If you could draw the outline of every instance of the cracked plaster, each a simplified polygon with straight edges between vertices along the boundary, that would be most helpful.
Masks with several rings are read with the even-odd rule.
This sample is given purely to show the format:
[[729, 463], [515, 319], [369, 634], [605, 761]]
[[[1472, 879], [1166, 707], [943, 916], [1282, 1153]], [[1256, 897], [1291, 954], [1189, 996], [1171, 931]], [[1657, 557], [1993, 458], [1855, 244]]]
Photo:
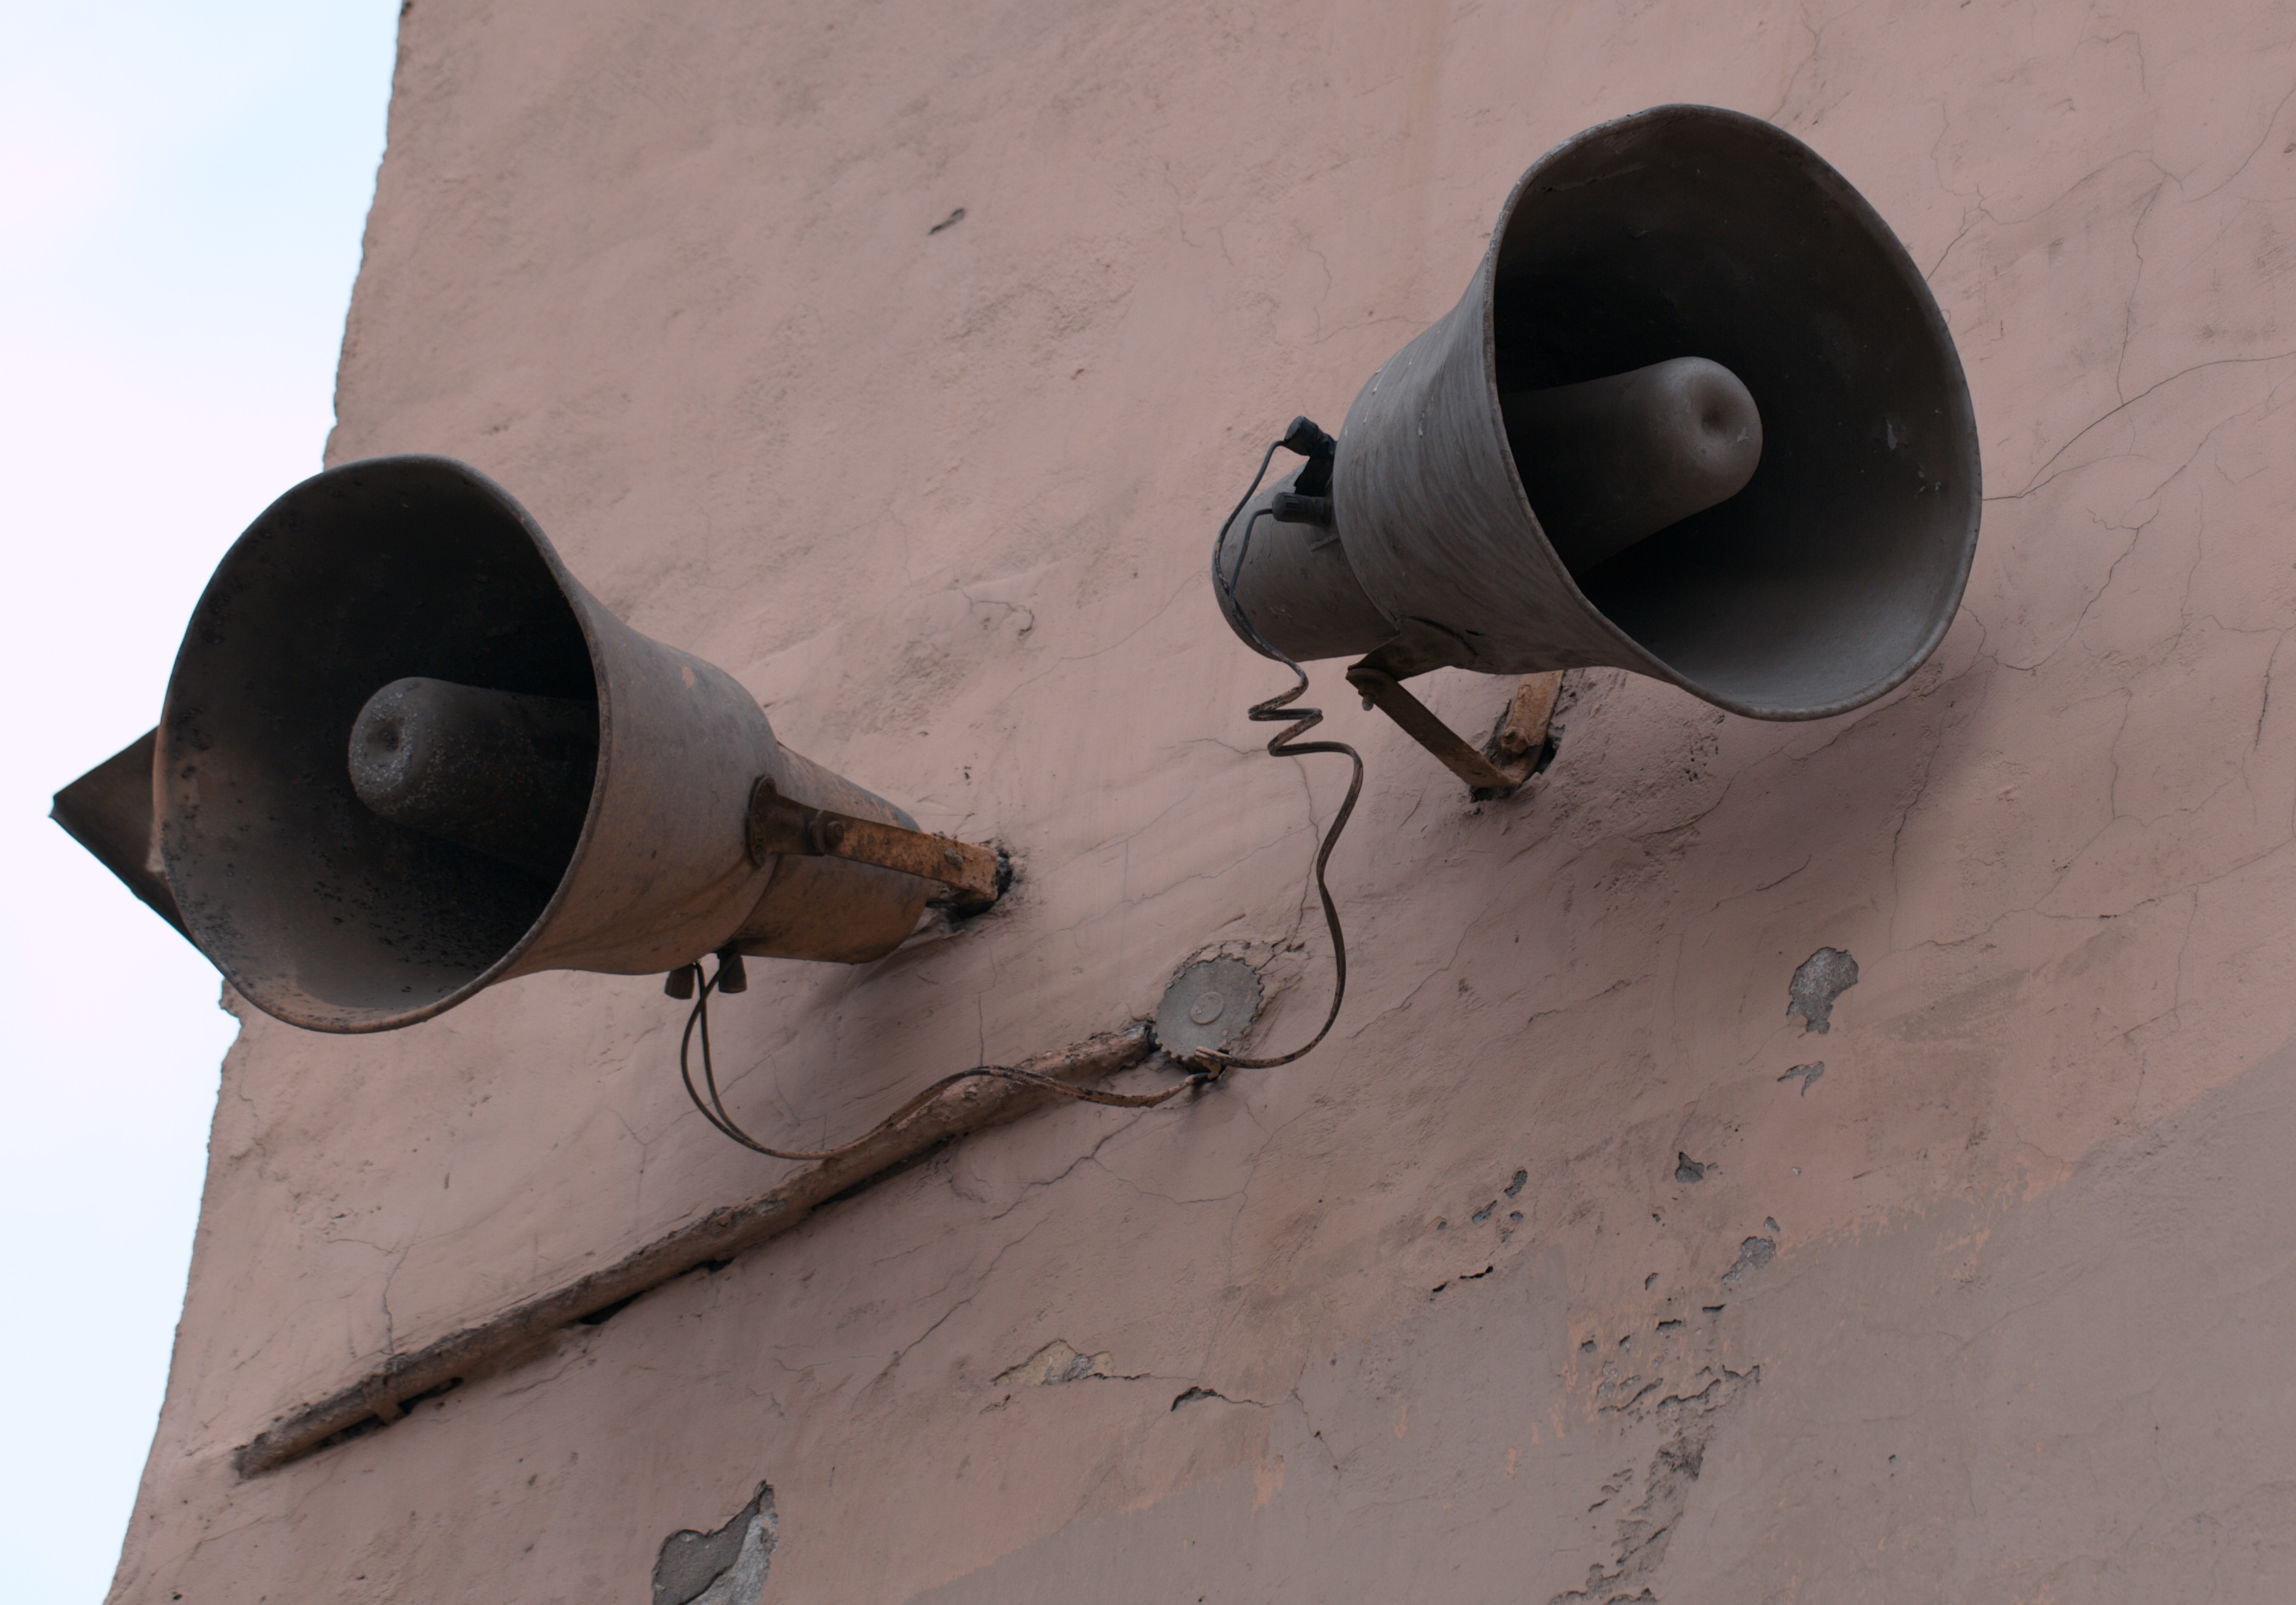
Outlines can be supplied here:
[[[640, 1599], [661, 1535], [715, 1521], [769, 1479], [782, 1524], [767, 1598], [1010, 1601], [1118, 1575], [1218, 1585], [1218, 1598], [1554, 1599], [1610, 1575], [1660, 1601], [2129, 1598], [2284, 1599], [2296, 1406], [2256, 1363], [2286, 1327], [2282, 1165], [2296, 1025], [2296, 697], [2289, 694], [2296, 358], [2296, 34], [2284, 9], [2244, 4], [1523, 7], [767, 4], [414, 5], [405, 13], [388, 151], [347, 332], [332, 458], [442, 450], [512, 487], [609, 607], [743, 679], [793, 747], [907, 804], [927, 826], [1009, 845], [1021, 879], [994, 917], [861, 970], [767, 963], [714, 1023], [744, 1120], [806, 1142], [850, 1134], [934, 1074], [1054, 1046], [1149, 1012], [1177, 965], [1211, 946], [1273, 954], [1262, 1044], [1312, 1030], [1329, 984], [1306, 871], [1339, 766], [1264, 759], [1242, 708], [1275, 686], [1210, 604], [1204, 544], [1267, 434], [1300, 410], [1332, 420], [1377, 362], [1456, 299], [1512, 179], [1552, 142], [1617, 112], [1689, 98], [1771, 115], [1841, 167], [1925, 263], [1969, 369], [1992, 495], [1966, 605], [1936, 659], [1881, 704], [1808, 726], [1753, 725], [1610, 670], [1577, 676], [1559, 760], [1520, 801], [1480, 806], [1320, 673], [1316, 694], [1371, 775], [1332, 868], [1354, 960], [1347, 1012], [1316, 1055], [1152, 1114], [1070, 1108], [964, 1142], [715, 1273], [685, 1277], [513, 1371], [423, 1404], [405, 1423], [242, 1484], [226, 1457], [276, 1413], [782, 1176], [709, 1132], [675, 1088], [675, 1014], [646, 978], [535, 977], [407, 1033], [318, 1039], [240, 1010], [169, 1390], [113, 1598], [355, 1598], [379, 1576], [426, 1601]], [[1810, 1096], [1779, 993], [1821, 945], [1858, 955]], [[1671, 1399], [1755, 1375], [1715, 1415], [1695, 1478], [1657, 1500]], [[1055, 1339], [1110, 1364], [1091, 1387], [994, 1388]], [[1447, 671], [1425, 695], [1458, 728], [1487, 727], [1509, 688]], [[1763, 1265], [1739, 1257], [1770, 1216], [1793, 1223]]]

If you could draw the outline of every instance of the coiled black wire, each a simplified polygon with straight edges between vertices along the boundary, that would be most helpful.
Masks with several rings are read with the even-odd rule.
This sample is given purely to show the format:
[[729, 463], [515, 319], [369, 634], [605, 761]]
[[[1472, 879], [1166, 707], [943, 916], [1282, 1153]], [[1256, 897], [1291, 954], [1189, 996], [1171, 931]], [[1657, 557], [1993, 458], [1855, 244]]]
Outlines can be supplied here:
[[[714, 1072], [707, 1006], [725, 966], [704, 977], [699, 963], [692, 966], [695, 998], [679, 1044], [679, 1071], [687, 1094], [704, 1118], [729, 1140], [760, 1154], [786, 1160], [818, 1162], [841, 1158], [900, 1125], [948, 1088], [971, 1079], [995, 1078], [1032, 1086], [1063, 1098], [1116, 1108], [1150, 1109], [1210, 1083], [1230, 1069], [1268, 1069], [1292, 1062], [1318, 1046], [1333, 1027], [1344, 998], [1348, 962], [1341, 919], [1325, 880], [1329, 857], [1359, 798], [1365, 773], [1361, 756], [1349, 744], [1330, 741], [1300, 743], [1298, 739], [1324, 720], [1322, 709], [1290, 707], [1309, 689], [1309, 677], [1298, 663], [1266, 640], [1244, 612], [1234, 593], [1256, 523], [1271, 510], [1260, 509], [1245, 525], [1232, 575], [1220, 571], [1219, 552], [1230, 528], [1258, 491], [1275, 452], [1284, 442], [1271, 443], [1250, 487], [1221, 527], [1214, 546], [1213, 577], [1255, 645], [1292, 670], [1297, 684], [1248, 708], [1250, 721], [1286, 725], [1265, 747], [1272, 757], [1336, 753], [1349, 757], [1353, 773], [1348, 792], [1320, 841], [1312, 875], [1333, 945], [1335, 977], [1332, 1002], [1321, 1027], [1305, 1044], [1283, 1055], [1253, 1059], [1208, 1046], [1177, 1057], [1193, 1071], [1186, 1080], [1157, 1093], [1112, 1093], [1013, 1066], [980, 1065], [944, 1077], [926, 1086], [861, 1135], [834, 1147], [815, 1151], [780, 1149], [761, 1142], [746, 1132], [727, 1110]], [[691, 1048], [699, 1036], [702, 1078], [697, 1086], [691, 1067]]]
[[1298, 739], [1324, 720], [1320, 708], [1289, 708], [1309, 689], [1309, 677], [1297, 662], [1265, 638], [1242, 608], [1233, 589], [1244, 564], [1255, 525], [1272, 510], [1261, 508], [1246, 521], [1232, 573], [1222, 573], [1218, 557], [1228, 529], [1257, 493], [1275, 451], [1284, 443], [1270, 444], [1251, 485], [1222, 527], [1214, 546], [1214, 578], [1256, 647], [1292, 670], [1297, 684], [1250, 707], [1246, 717], [1254, 723], [1285, 723], [1287, 727], [1270, 739], [1265, 749], [1272, 757], [1323, 753], [1346, 755], [1353, 769], [1347, 794], [1322, 839], [1314, 865], [1313, 878], [1333, 945], [1334, 988], [1329, 1010], [1320, 1028], [1305, 1044], [1283, 1056], [1250, 1059], [1215, 1048], [1199, 1049], [1187, 1059], [1213, 1076], [1227, 1069], [1267, 1069], [1295, 1061], [1321, 1044], [1334, 1024], [1343, 1001], [1347, 977], [1347, 959], [1341, 922], [1325, 879], [1328, 860], [1359, 798], [1365, 771], [1360, 755], [1350, 744], [1332, 741], [1300, 743]]

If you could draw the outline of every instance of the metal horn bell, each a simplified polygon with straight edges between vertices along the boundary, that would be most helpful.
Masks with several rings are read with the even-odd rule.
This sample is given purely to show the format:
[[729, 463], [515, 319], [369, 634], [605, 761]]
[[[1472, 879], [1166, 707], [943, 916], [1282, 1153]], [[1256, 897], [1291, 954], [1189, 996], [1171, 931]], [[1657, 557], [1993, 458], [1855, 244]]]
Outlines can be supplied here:
[[[711, 951], [857, 962], [882, 956], [907, 937], [937, 892], [971, 909], [994, 899], [995, 856], [988, 850], [920, 834], [902, 810], [781, 746], [756, 700], [722, 669], [630, 629], [572, 578], [530, 516], [505, 492], [470, 467], [441, 457], [406, 456], [348, 464], [297, 485], [259, 516], [226, 554], [191, 618], [149, 760], [134, 746], [59, 795], [56, 816], [182, 928], [245, 997], [289, 1024], [331, 1032], [381, 1031], [426, 1020], [496, 982], [552, 968], [635, 974], [673, 970]], [[145, 762], [160, 863], [150, 864], [133, 791]]]
[[1813, 151], [1763, 120], [1712, 108], [1668, 105], [1596, 127], [1556, 147], [1525, 173], [1501, 211], [1486, 256], [1458, 306], [1383, 364], [1359, 392], [1335, 443], [1308, 424], [1290, 441], [1309, 462], [1248, 504], [1218, 543], [1215, 591], [1246, 643], [1299, 659], [1371, 653], [1368, 685], [1444, 665], [1507, 675], [1608, 664], [1667, 681], [1730, 711], [1767, 719], [1818, 718], [1857, 707], [1900, 684], [1937, 647], [1958, 605], [1973, 555], [1980, 504], [1978, 446], [1965, 381], [1947, 324], [1915, 264], [1871, 206]]

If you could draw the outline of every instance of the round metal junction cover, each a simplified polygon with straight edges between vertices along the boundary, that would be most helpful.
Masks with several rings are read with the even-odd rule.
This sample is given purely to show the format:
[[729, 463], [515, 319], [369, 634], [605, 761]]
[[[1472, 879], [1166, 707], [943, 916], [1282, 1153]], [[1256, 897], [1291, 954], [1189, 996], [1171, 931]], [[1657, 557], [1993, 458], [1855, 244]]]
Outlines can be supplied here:
[[1262, 1003], [1262, 991], [1258, 973], [1238, 958], [1222, 958], [1192, 963], [1182, 970], [1167, 990], [1158, 1008], [1153, 1026], [1159, 1045], [1166, 1053], [1177, 1057], [1204, 1048], [1226, 1048], [1238, 1039], [1256, 1019]]

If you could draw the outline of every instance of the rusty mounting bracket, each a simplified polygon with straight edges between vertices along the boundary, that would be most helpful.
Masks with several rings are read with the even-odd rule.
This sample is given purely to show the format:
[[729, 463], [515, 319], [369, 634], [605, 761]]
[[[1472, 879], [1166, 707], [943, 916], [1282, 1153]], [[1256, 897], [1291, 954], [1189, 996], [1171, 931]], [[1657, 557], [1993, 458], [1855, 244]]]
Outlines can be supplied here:
[[900, 872], [938, 882], [949, 889], [933, 900], [962, 918], [991, 907], [1002, 893], [1007, 876], [1002, 856], [992, 848], [887, 823], [813, 808], [782, 795], [770, 778], [760, 778], [753, 788], [746, 824], [746, 848], [752, 864], [763, 864], [773, 856], [784, 854], [841, 858]]
[[1390, 673], [1368, 659], [1348, 668], [1347, 679], [1364, 699], [1365, 707], [1377, 707], [1480, 796], [1504, 797], [1516, 791], [1537, 773], [1547, 745], [1549, 727], [1561, 678], [1559, 671], [1526, 676], [1517, 688], [1489, 752], [1478, 750], [1447, 725]]

